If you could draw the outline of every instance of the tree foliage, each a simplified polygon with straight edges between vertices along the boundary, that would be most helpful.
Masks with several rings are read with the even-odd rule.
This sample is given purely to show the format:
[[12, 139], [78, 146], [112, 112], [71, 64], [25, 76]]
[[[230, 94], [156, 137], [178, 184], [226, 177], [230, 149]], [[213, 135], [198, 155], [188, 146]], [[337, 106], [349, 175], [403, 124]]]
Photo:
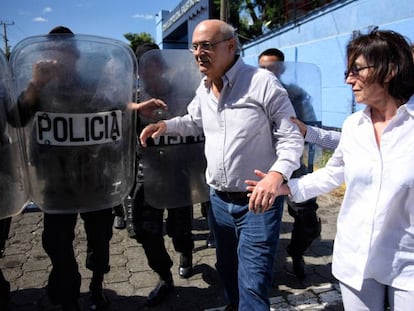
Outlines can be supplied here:
[[[268, 29], [272, 29], [285, 22], [285, 14], [284, 10], [285, 0], [233, 0], [228, 2], [228, 22], [236, 28], [242, 44], [251, 40], [263, 34]], [[213, 0], [215, 18], [219, 18], [220, 6], [220, 2], [226, 0]]]
[[130, 43], [130, 47], [131, 47], [134, 52], [138, 46], [144, 43], [154, 43], [154, 40], [149, 33], [144, 32], [140, 33], [129, 33], [131, 32], [124, 34], [124, 36]]

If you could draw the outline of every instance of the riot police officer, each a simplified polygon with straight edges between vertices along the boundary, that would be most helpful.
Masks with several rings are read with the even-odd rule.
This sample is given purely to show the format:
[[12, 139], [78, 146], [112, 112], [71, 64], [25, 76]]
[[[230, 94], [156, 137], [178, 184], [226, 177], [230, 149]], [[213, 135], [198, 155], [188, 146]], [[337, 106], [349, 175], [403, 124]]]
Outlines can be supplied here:
[[[50, 31], [46, 41], [50, 46], [45, 48], [44, 54], [50, 58], [40, 60], [33, 65], [33, 75], [27, 87], [18, 100], [22, 126], [29, 132], [28, 136], [36, 136], [33, 142], [28, 144], [31, 170], [41, 187], [39, 198], [41, 207], [44, 211], [44, 227], [42, 235], [43, 247], [52, 262], [52, 269], [48, 280], [47, 291], [50, 301], [61, 306], [63, 310], [80, 310], [77, 300], [80, 294], [81, 278], [72, 245], [75, 237], [75, 228], [79, 214], [83, 221], [87, 240], [86, 267], [93, 272], [89, 286], [91, 302], [89, 309], [94, 310], [107, 309], [108, 301], [103, 292], [103, 275], [109, 272], [109, 247], [112, 236], [113, 212], [112, 207], [117, 204], [100, 199], [119, 195], [119, 183], [109, 183], [107, 177], [114, 174], [111, 170], [115, 162], [122, 162], [122, 153], [114, 148], [125, 143], [131, 145], [129, 136], [125, 135], [118, 116], [127, 114], [116, 111], [118, 102], [128, 103], [131, 99], [125, 99], [111, 89], [103, 96], [98, 92], [101, 82], [105, 80], [104, 72], [98, 71], [92, 74], [93, 81], [84, 81], [75, 69], [78, 61], [83, 54], [77, 47], [73, 32], [66, 27], [60, 26]], [[59, 121], [63, 124], [70, 124], [76, 122], [77, 118], [83, 118], [81, 125], [85, 125], [85, 131], [75, 133], [73, 127], [66, 131], [62, 126], [43, 141], [41, 136]], [[64, 135], [69, 135], [72, 145], [59, 145]], [[60, 109], [61, 114], [52, 121], [53, 113], [48, 113], [53, 109]], [[81, 113], [77, 110], [88, 106], [89, 111]], [[110, 135], [106, 132], [109, 127], [114, 131]], [[107, 186], [112, 187], [113, 191], [108, 194]], [[29, 123], [36, 115], [32, 127]], [[96, 113], [97, 107], [103, 112]], [[44, 111], [40, 115], [36, 111]], [[56, 139], [52, 142], [53, 134]], [[132, 93], [132, 87], [128, 94]]]
[[[137, 182], [133, 197], [132, 218], [135, 239], [142, 245], [146, 254], [149, 266], [158, 274], [160, 279], [158, 284], [150, 293], [147, 298], [147, 305], [154, 306], [160, 303], [171, 293], [174, 288], [174, 284], [171, 269], [173, 262], [165, 247], [163, 235], [164, 231], [163, 221], [164, 209], [150, 204], [146, 198], [144, 188], [151, 185], [145, 181], [143, 169], [142, 156], [139, 149], [137, 155], [138, 161], [137, 170]], [[194, 246], [192, 235], [192, 205], [177, 207], [167, 209], [168, 216], [166, 220], [166, 229], [167, 233], [172, 239], [175, 250], [180, 253], [180, 258], [178, 274], [182, 278], [189, 278], [192, 274], [192, 253]], [[137, 48], [136, 55], [139, 66], [142, 55], [151, 50], [160, 48], [155, 44], [149, 43], [145, 43]], [[155, 78], [151, 87], [158, 89], [153, 94], [165, 93], [161, 88], [168, 88], [168, 84]], [[148, 117], [141, 117], [138, 121], [137, 131], [138, 135], [148, 120]], [[164, 102], [162, 99], [150, 97], [147, 101]], [[150, 70], [162, 70], [162, 64], [147, 69]], [[162, 180], [163, 176], [153, 176]], [[151, 96], [151, 90], [149, 90], [147, 95]], [[151, 174], [150, 170], [144, 174]], [[141, 100], [144, 98], [141, 93]], [[170, 103], [165, 102], [166, 106]]]
[[[8, 238], [11, 224], [11, 216], [18, 214], [24, 207], [28, 199], [22, 173], [23, 162], [19, 151], [17, 137], [17, 130], [16, 126], [19, 115], [13, 113], [13, 108], [15, 104], [15, 98], [12, 89], [12, 79], [10, 73], [8, 60], [2, 50], [0, 50], [0, 194], [1, 198], [0, 203], [0, 259], [4, 255], [6, 243]], [[0, 310], [6, 310], [10, 300], [10, 284], [4, 276], [0, 269]]]
[[[10, 298], [10, 284], [5, 278], [0, 268], [0, 309], [6, 309]], [[4, 257], [3, 256], [6, 241], [8, 237], [10, 226], [11, 220], [11, 216], [6, 218], [0, 219], [0, 258]], [[3, 144], [8, 144], [8, 138], [6, 134], [5, 136], [6, 118], [2, 112], [0, 118], [0, 148], [2, 148]], [[3, 113], [4, 112], [3, 107], [6, 102], [6, 93], [4, 87], [0, 82], [0, 108]], [[6, 161], [2, 157], [1, 162]]]
[[[297, 278], [302, 281], [305, 277], [305, 263], [303, 257], [304, 253], [314, 240], [320, 236], [321, 230], [321, 224], [320, 219], [317, 215], [318, 204], [315, 197], [305, 202], [297, 203], [287, 201], [288, 209], [288, 213], [292, 216], [294, 220], [290, 243], [287, 247], [287, 252], [292, 258], [293, 270]], [[316, 121], [315, 113], [310, 101], [310, 97], [303, 89], [296, 85], [292, 84], [287, 85], [283, 84], [287, 91], [298, 118], [305, 121]], [[279, 79], [284, 71], [284, 56], [283, 52], [276, 48], [272, 48], [264, 51], [259, 55], [258, 59], [260, 67], [267, 69], [275, 74]], [[308, 168], [301, 162], [300, 168], [293, 173], [292, 177], [298, 177], [308, 173]]]
[[[6, 309], [10, 299], [10, 284], [5, 278], [0, 268], [0, 307], [1, 311]], [[7, 217], [9, 218], [0, 219], [0, 258], [4, 257], [3, 256], [4, 251], [5, 243], [8, 237], [10, 227], [11, 217]]]

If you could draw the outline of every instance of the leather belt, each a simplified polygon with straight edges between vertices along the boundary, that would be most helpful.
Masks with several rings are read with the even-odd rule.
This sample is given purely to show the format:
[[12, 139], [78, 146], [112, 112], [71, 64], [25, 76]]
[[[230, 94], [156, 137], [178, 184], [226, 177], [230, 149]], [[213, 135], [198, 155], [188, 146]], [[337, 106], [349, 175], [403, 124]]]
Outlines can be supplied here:
[[238, 203], [244, 205], [248, 203], [249, 199], [249, 197], [248, 196], [247, 198], [248, 192], [226, 192], [215, 190], [215, 194], [219, 197], [224, 201], [228, 202], [232, 202]]

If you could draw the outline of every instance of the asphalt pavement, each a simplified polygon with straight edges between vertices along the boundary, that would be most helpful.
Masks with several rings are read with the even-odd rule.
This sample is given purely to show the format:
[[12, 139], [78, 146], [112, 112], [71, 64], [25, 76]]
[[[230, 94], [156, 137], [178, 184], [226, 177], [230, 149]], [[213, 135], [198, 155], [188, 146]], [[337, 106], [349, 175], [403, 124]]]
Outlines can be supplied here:
[[[225, 304], [219, 279], [215, 267], [215, 249], [207, 248], [205, 241], [208, 235], [208, 227], [199, 205], [194, 205], [193, 231], [195, 243], [194, 256], [194, 275], [188, 279], [180, 279], [177, 274], [179, 255], [174, 252], [171, 239], [165, 235], [165, 243], [174, 262], [173, 272], [176, 289], [161, 305], [151, 308], [146, 306], [145, 298], [158, 282], [158, 276], [148, 267], [143, 249], [137, 242], [129, 237], [126, 230], [115, 229], [111, 244], [111, 271], [105, 276], [104, 287], [105, 293], [111, 302], [109, 310], [118, 311], [142, 310], [165, 311], [173, 311], [222, 310]], [[274, 267], [274, 283], [270, 293], [272, 311], [307, 310], [327, 310], [342, 311], [343, 309], [338, 285], [331, 273], [331, 260], [333, 241], [336, 231], [336, 219], [342, 197], [335, 192], [318, 198], [319, 208], [318, 213], [322, 221], [322, 231], [320, 239], [315, 240], [305, 255], [306, 269], [306, 279], [300, 283], [292, 272], [292, 262], [285, 249], [288, 244], [292, 227], [292, 220], [285, 207], [276, 263]], [[11, 296], [10, 311], [60, 311], [59, 307], [53, 306], [49, 301], [45, 291], [48, 275], [51, 269], [51, 264], [41, 245], [42, 221], [42, 212], [25, 212], [13, 218], [9, 238], [6, 244], [5, 256], [0, 259], [0, 266], [5, 276], [11, 284]], [[78, 220], [74, 245], [82, 280], [80, 303], [82, 310], [88, 310], [89, 299], [88, 290], [91, 272], [85, 268], [86, 248], [86, 239], [81, 219]]]

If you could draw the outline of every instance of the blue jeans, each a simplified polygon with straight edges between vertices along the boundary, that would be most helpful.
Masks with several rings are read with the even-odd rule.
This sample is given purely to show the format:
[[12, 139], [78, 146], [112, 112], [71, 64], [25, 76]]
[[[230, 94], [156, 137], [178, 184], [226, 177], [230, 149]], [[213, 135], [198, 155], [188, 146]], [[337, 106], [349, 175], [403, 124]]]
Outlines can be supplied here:
[[212, 208], [210, 209], [209, 220], [213, 230], [216, 241], [216, 252], [217, 260], [216, 267], [224, 286], [225, 294], [229, 304], [239, 306], [239, 310], [258, 311], [264, 310], [268, 311], [270, 306], [268, 293], [272, 283], [273, 268], [279, 236], [279, 232], [283, 209], [283, 197], [277, 197], [272, 208], [265, 212], [256, 214], [249, 212], [247, 202], [237, 203], [224, 200], [217, 195], [213, 189], [210, 194]]

